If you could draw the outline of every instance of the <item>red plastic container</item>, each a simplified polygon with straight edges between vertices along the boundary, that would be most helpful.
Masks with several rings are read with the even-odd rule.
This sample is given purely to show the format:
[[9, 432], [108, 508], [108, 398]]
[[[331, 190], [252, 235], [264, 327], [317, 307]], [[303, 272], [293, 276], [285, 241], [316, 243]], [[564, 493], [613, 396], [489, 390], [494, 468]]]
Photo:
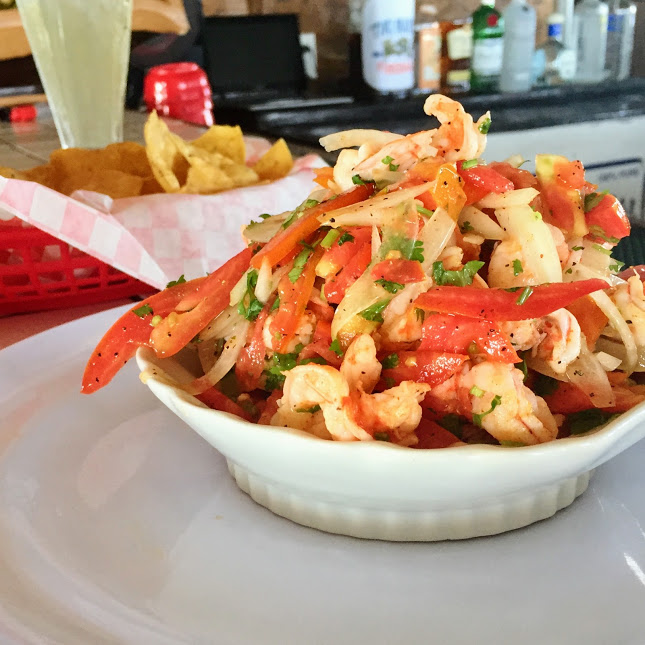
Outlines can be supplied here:
[[40, 230], [32, 227], [0, 226], [0, 316], [12, 314], [63, 308], [91, 304], [151, 293], [156, 289]]
[[179, 119], [192, 123], [209, 126], [214, 123], [212, 110], [213, 106], [211, 90], [206, 74], [197, 64], [188, 62], [182, 62], [162, 65], [151, 68], [144, 79], [144, 101], [149, 111], [155, 110], [161, 115]]

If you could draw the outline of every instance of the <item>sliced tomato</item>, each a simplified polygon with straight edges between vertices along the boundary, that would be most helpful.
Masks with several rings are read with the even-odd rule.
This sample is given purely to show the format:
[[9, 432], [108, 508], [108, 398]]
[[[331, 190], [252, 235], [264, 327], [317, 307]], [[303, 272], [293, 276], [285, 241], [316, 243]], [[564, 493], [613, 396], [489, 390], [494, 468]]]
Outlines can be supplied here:
[[338, 274], [326, 282], [324, 286], [324, 293], [325, 297], [329, 303], [336, 304], [340, 303], [344, 296], [346, 291], [366, 270], [371, 260], [371, 244], [364, 244]]
[[447, 211], [451, 218], [456, 221], [461, 211], [466, 203], [466, 195], [463, 189], [463, 181], [453, 164], [443, 164], [438, 171], [433, 196], [437, 206], [442, 208]]
[[372, 277], [376, 280], [382, 280], [404, 284], [419, 282], [425, 279], [425, 274], [421, 265], [418, 261], [400, 258], [397, 259], [385, 260], [375, 265], [371, 270]]
[[557, 387], [554, 392], [543, 397], [552, 413], [557, 414], [570, 414], [594, 408], [592, 401], [585, 392], [575, 385], [567, 382], [558, 382]]
[[484, 165], [478, 165], [471, 168], [464, 169], [462, 160], [457, 163], [457, 170], [461, 178], [464, 180], [463, 189], [466, 195], [466, 205], [472, 204], [479, 201], [488, 194], [493, 193], [499, 194], [513, 190], [514, 186], [513, 182], [497, 172], [494, 168]]
[[599, 278], [565, 283], [554, 283], [530, 287], [530, 294], [521, 305], [516, 302], [524, 292], [520, 290], [509, 291], [499, 288], [483, 289], [471, 286], [462, 287], [446, 286], [435, 286], [419, 296], [415, 302], [415, 306], [431, 312], [460, 314], [468, 317], [494, 321], [511, 321], [542, 317], [556, 310], [567, 306], [577, 299], [590, 293], [607, 288], [607, 283]]
[[[248, 268], [252, 253], [251, 249], [247, 248], [232, 258], [208, 277], [208, 283], [209, 294], [201, 298], [196, 306], [189, 311], [179, 313], [171, 312], [153, 329], [150, 338], [150, 345], [159, 357], [168, 357], [174, 355], [189, 343], [211, 320], [217, 316], [228, 306], [232, 287], [236, 284]], [[202, 294], [206, 291], [202, 285]]]
[[[577, 190], [567, 189], [555, 184], [542, 185], [541, 192], [543, 203], [546, 207], [546, 212], [542, 213], [546, 221], [575, 236], [584, 236], [587, 232], [587, 228], [585, 224], [584, 213], [581, 196]], [[578, 224], [582, 222], [582, 227]]]
[[238, 358], [235, 365], [235, 374], [242, 392], [249, 392], [259, 387], [260, 378], [264, 369], [266, 353], [266, 347], [263, 335], [264, 325], [269, 312], [269, 305], [266, 305], [260, 313], [248, 332], [247, 337], [247, 341]]
[[449, 314], [435, 314], [426, 316], [423, 325], [421, 342], [418, 350], [428, 350], [461, 354], [484, 354], [490, 359], [498, 362], [511, 363], [516, 363], [521, 361], [511, 343], [509, 337], [498, 329], [490, 321]]
[[[90, 394], [107, 385], [115, 375], [136, 352], [138, 347], [149, 345], [152, 328], [150, 323], [154, 315], [166, 316], [172, 312], [181, 300], [198, 289], [206, 278], [199, 278], [166, 289], [145, 299], [120, 317], [105, 334], [93, 352], [86, 366], [82, 382], [81, 393]], [[132, 311], [145, 309], [150, 308], [150, 312], [142, 318]]]
[[632, 228], [624, 208], [618, 199], [612, 195], [606, 195], [599, 204], [586, 213], [586, 221], [589, 228], [596, 227], [602, 229], [606, 236], [621, 239], [629, 235]]
[[319, 357], [323, 358], [327, 363], [335, 367], [339, 367], [342, 360], [330, 347], [332, 341], [331, 336], [331, 325], [329, 321], [323, 320], [318, 320], [312, 341], [309, 345], [305, 346], [300, 354], [300, 359], [304, 360]]
[[487, 167], [494, 170], [499, 174], [512, 182], [515, 189], [533, 188], [537, 188], [538, 184], [538, 179], [530, 172], [521, 168], [517, 168], [506, 162], [491, 162]]
[[464, 363], [469, 360], [469, 356], [462, 354], [420, 350], [416, 351], [403, 351], [395, 352], [398, 360], [396, 367], [382, 370], [382, 381], [387, 385], [390, 378], [395, 385], [405, 381], [413, 381], [427, 383], [434, 387], [444, 382], [459, 370]]
[[319, 246], [307, 261], [300, 275], [293, 284], [287, 273], [283, 276], [278, 286], [279, 306], [270, 325], [271, 334], [275, 337], [279, 335], [280, 340], [277, 349], [279, 353], [284, 353], [288, 345], [294, 337], [311, 295], [316, 276], [315, 269], [323, 251]]
[[413, 448], [418, 449], [437, 449], [446, 448], [456, 444], [462, 443], [457, 437], [434, 421], [430, 419], [423, 417], [415, 431], [419, 441]]
[[585, 184], [585, 172], [583, 164], [579, 160], [571, 161], [563, 159], [554, 162], [554, 172], [558, 182], [570, 188], [578, 190], [582, 189]]
[[585, 296], [576, 300], [566, 307], [576, 318], [585, 337], [589, 349], [593, 350], [597, 341], [608, 322], [608, 318], [592, 298], [588, 296]]
[[209, 407], [213, 409], [225, 412], [239, 417], [247, 421], [253, 421], [253, 417], [237, 403], [228, 397], [215, 387], [213, 387], [200, 394], [196, 395], [196, 398]]
[[269, 396], [264, 404], [260, 417], [257, 422], [260, 425], [269, 425], [272, 418], [277, 411], [278, 407], [277, 402], [282, 396], [282, 390], [274, 390]]
[[327, 200], [303, 211], [299, 219], [277, 234], [252, 258], [251, 265], [255, 268], [259, 269], [265, 256], [272, 267], [276, 266], [298, 243], [305, 240], [320, 227], [319, 217], [328, 212], [363, 201], [372, 195], [376, 186], [371, 182], [356, 186], [332, 199]]
[[[341, 234], [334, 242], [330, 248], [325, 250], [320, 262], [325, 268], [325, 272], [321, 275], [329, 275], [328, 271], [336, 273], [347, 265], [361, 247], [365, 244], [370, 244], [372, 232], [370, 227], [351, 227], [344, 230]], [[345, 232], [350, 235], [354, 239], [350, 241], [345, 241], [341, 244], [339, 244]]]

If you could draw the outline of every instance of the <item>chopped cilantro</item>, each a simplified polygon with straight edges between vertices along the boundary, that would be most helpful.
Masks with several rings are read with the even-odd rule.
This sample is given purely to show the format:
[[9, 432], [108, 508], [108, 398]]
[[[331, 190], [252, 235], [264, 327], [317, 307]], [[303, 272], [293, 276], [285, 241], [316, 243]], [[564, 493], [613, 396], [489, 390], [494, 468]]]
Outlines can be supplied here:
[[397, 233], [384, 236], [383, 243], [378, 251], [381, 258], [387, 257], [390, 251], [398, 251], [403, 258], [415, 260], [423, 263], [423, 242]]
[[266, 213], [262, 214], [260, 214], [259, 217], [264, 220], [270, 218], [271, 216], [270, 214]]
[[567, 424], [571, 435], [576, 435], [584, 433], [606, 423], [618, 415], [602, 411], [596, 408], [569, 414], [567, 417]]
[[307, 413], [312, 414], [321, 410], [320, 404], [319, 406], [318, 404], [308, 408], [301, 408], [294, 410], [298, 413]]
[[548, 396], [556, 392], [559, 386], [559, 381], [545, 375], [537, 373], [532, 389], [535, 394], [542, 397]]
[[390, 281], [383, 279], [379, 279], [374, 282], [378, 284], [389, 293], [396, 294], [399, 290], [403, 289], [405, 285], [401, 283]]
[[391, 171], [395, 171], [399, 168], [399, 164], [394, 164], [393, 161], [394, 161], [392, 157], [388, 155], [381, 160], [383, 164], [388, 165], [388, 169]]
[[343, 351], [339, 341], [337, 337], [332, 342], [330, 346], [330, 350], [334, 352], [337, 356], [341, 356], [343, 353]]
[[624, 265], [626, 263], [616, 260], [614, 260], [614, 264], [610, 264], [608, 268], [609, 268], [609, 270], [616, 273], [620, 271]]
[[579, 245], [571, 248], [572, 251], [581, 251], [585, 248], [583, 246], [579, 246]]
[[392, 353], [387, 356], [381, 361], [383, 369], [392, 369], [398, 366], [399, 362], [399, 358], [396, 353]]
[[357, 174], [356, 174], [352, 176], [352, 180], [353, 184], [358, 185], [365, 185], [366, 182]]
[[134, 314], [141, 318], [145, 318], [146, 315], [150, 315], [154, 314], [152, 307], [147, 303], [145, 303], [139, 307], [132, 310]]
[[380, 441], [391, 442], [390, 438], [389, 433], [385, 432], [375, 432], [373, 436], [375, 440]]
[[296, 211], [293, 211], [290, 215], [283, 223], [281, 227], [281, 228], [285, 229], [289, 227], [294, 221], [297, 215]]
[[458, 414], [451, 413], [444, 416], [437, 422], [440, 426], [447, 430], [459, 438], [461, 438], [462, 434], [462, 421]]
[[572, 274], [573, 272], [573, 268], [572, 267], [568, 268], [565, 272], [565, 274]]
[[338, 246], [342, 246], [344, 244], [348, 242], [352, 242], [355, 240], [354, 236], [349, 233], [345, 231], [343, 233], [338, 241]]
[[473, 421], [476, 426], [482, 427], [482, 422], [483, 418], [492, 412], [497, 406], [501, 404], [502, 400], [501, 395], [495, 395], [491, 401], [491, 407], [486, 411], [482, 413], [473, 413]]
[[612, 236], [608, 236], [604, 230], [599, 226], [590, 226], [590, 233], [594, 236], [602, 239], [606, 242], [611, 243], [609, 244], [616, 245], [620, 240], [617, 238]]
[[442, 286], [448, 285], [459, 286], [467, 286], [471, 285], [474, 277], [480, 269], [484, 266], [484, 262], [480, 261], [468, 261], [461, 270], [445, 270], [442, 261], [433, 262], [433, 277], [436, 284]]
[[306, 365], [311, 363], [323, 365], [327, 365], [328, 363], [323, 357], [317, 356], [313, 357], [304, 359], [300, 362], [300, 365]]
[[520, 295], [516, 300], [516, 304], [520, 305], [524, 305], [533, 292], [533, 287], [529, 286], [526, 286], [522, 291]]
[[519, 274], [523, 273], [523, 267], [521, 261], [518, 259], [514, 259], [512, 263], [513, 267], [513, 272], [514, 276], [518, 276]]
[[593, 248], [598, 251], [610, 257], [612, 252], [611, 249], [607, 249], [602, 246], [599, 244], [592, 244]]
[[381, 314], [390, 301], [389, 299], [385, 299], [378, 302], [365, 309], [359, 313], [360, 316], [369, 321], [379, 322], [383, 322], [383, 318]]
[[329, 249], [340, 235], [341, 231], [338, 229], [330, 229], [320, 243], [321, 248]]
[[308, 259], [312, 253], [313, 249], [309, 244], [309, 248], [305, 247], [296, 257], [294, 260], [293, 268], [289, 271], [288, 276], [291, 283], [295, 283], [298, 279], [302, 273], [304, 267]]
[[283, 386], [285, 378], [283, 372], [293, 369], [296, 365], [297, 357], [303, 347], [300, 343], [292, 353], [281, 354], [276, 352], [271, 358], [270, 365], [264, 372], [266, 379], [266, 389], [273, 390], [281, 388]]
[[431, 217], [434, 215], [434, 211], [428, 209], [420, 205], [416, 205], [416, 208], [417, 212], [427, 217]]
[[585, 213], [588, 212], [600, 204], [600, 203], [608, 193], [608, 190], [600, 192], [594, 192], [585, 196], [584, 201], [584, 209]]
[[479, 132], [483, 134], [487, 134], [489, 131], [491, 123], [491, 120], [488, 116], [478, 127]]
[[413, 247], [412, 252], [409, 259], [417, 261], [423, 263], [424, 259], [423, 250], [423, 241], [419, 240], [415, 240]]
[[385, 377], [385, 384], [387, 389], [389, 389], [395, 386], [396, 384], [396, 382], [394, 378], [390, 377]]
[[314, 207], [320, 203], [318, 200], [312, 199], [306, 199], [302, 206], [302, 210]]
[[471, 160], [464, 161], [462, 165], [462, 169], [468, 169], [474, 167], [478, 165], [478, 159], [469, 159]]
[[176, 286], [180, 284], [186, 283], [186, 282], [185, 278], [183, 273], [177, 280], [171, 281], [166, 285], [166, 288], [168, 288]]
[[272, 312], [278, 309], [280, 305], [280, 298], [278, 297], [276, 297], [271, 307], [270, 311]]
[[460, 229], [462, 233], [466, 233], [474, 231], [474, 228], [469, 221], [465, 221], [460, 225]]
[[483, 396], [485, 392], [480, 388], [476, 385], [473, 385], [470, 390], [470, 394], [479, 398]]
[[252, 269], [247, 274], [247, 288], [245, 293], [239, 303], [237, 310], [239, 314], [249, 321], [254, 321], [262, 310], [263, 305], [255, 296], [255, 288], [257, 284], [258, 274], [257, 270]]

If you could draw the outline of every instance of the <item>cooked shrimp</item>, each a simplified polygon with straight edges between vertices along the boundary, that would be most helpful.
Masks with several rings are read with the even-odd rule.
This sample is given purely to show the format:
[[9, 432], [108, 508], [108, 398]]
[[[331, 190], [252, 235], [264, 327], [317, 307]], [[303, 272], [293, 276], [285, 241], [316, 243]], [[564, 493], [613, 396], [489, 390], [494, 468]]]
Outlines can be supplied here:
[[486, 143], [486, 135], [481, 132], [479, 128], [485, 120], [491, 120], [488, 112], [475, 123], [470, 115], [465, 111], [460, 103], [440, 94], [432, 94], [425, 100], [424, 111], [427, 115], [436, 117], [441, 124], [433, 138], [433, 145], [438, 149], [438, 153], [447, 161], [467, 160], [480, 157], [484, 150]]
[[610, 293], [611, 298], [618, 308], [621, 314], [628, 324], [631, 332], [638, 347], [645, 347], [645, 296], [642, 281], [638, 276], [634, 275], [625, 282], [612, 289]]
[[368, 393], [372, 392], [380, 377], [382, 366], [376, 355], [376, 347], [373, 338], [368, 334], [360, 334], [353, 339], [345, 354], [340, 368], [340, 372], [347, 382], [350, 389], [359, 389]]
[[579, 357], [581, 351], [582, 337], [581, 328], [575, 316], [565, 309], [559, 309], [542, 318], [520, 321], [505, 321], [499, 323], [500, 330], [507, 334], [516, 350], [521, 351], [532, 350], [532, 356], [542, 358], [556, 373], [564, 374], [568, 366]]
[[448, 270], [458, 270], [462, 268], [464, 254], [463, 249], [455, 245], [447, 246], [442, 252], [437, 259], [442, 262], [445, 269]]
[[[302, 408], [294, 409], [283, 404], [276, 412], [270, 420], [270, 425], [276, 426], [293, 428], [305, 431], [322, 439], [331, 440], [332, 436], [326, 428], [325, 421], [322, 411], [315, 408]], [[312, 409], [316, 411], [311, 412]]]
[[[306, 310], [300, 320], [293, 339], [289, 343], [284, 353], [293, 352], [298, 344], [307, 345], [312, 341], [317, 321], [315, 314]], [[266, 317], [263, 329], [263, 339], [269, 353], [276, 349], [274, 336], [271, 330], [271, 324], [274, 318], [273, 314]]]
[[543, 399], [535, 395], [523, 382], [524, 374], [510, 364], [485, 362], [472, 366], [466, 364], [461, 372], [432, 390], [429, 402], [431, 406], [442, 412], [451, 412], [478, 419], [479, 423], [485, 430], [499, 441], [510, 441], [528, 445], [550, 441], [556, 438], [558, 430], [556, 422]]
[[382, 348], [388, 349], [393, 345], [416, 342], [421, 339], [423, 323], [413, 303], [420, 294], [425, 292], [431, 285], [430, 279], [421, 282], [409, 284], [391, 300], [388, 306], [383, 313], [384, 321], [379, 331], [379, 337], [382, 342]]
[[491, 255], [488, 268], [488, 284], [492, 287], [508, 288], [538, 284], [536, 277], [524, 261], [521, 243], [515, 239], [508, 239], [497, 243]]

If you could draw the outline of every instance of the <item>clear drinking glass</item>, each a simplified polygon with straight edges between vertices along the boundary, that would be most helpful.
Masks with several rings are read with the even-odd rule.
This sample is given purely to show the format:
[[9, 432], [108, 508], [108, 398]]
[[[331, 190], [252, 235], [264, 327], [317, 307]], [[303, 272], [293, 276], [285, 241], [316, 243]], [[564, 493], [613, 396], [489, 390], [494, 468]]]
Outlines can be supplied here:
[[125, 92], [129, 59], [133, 0], [17, 0], [18, 9], [53, 116], [62, 147], [98, 148], [122, 140]]

